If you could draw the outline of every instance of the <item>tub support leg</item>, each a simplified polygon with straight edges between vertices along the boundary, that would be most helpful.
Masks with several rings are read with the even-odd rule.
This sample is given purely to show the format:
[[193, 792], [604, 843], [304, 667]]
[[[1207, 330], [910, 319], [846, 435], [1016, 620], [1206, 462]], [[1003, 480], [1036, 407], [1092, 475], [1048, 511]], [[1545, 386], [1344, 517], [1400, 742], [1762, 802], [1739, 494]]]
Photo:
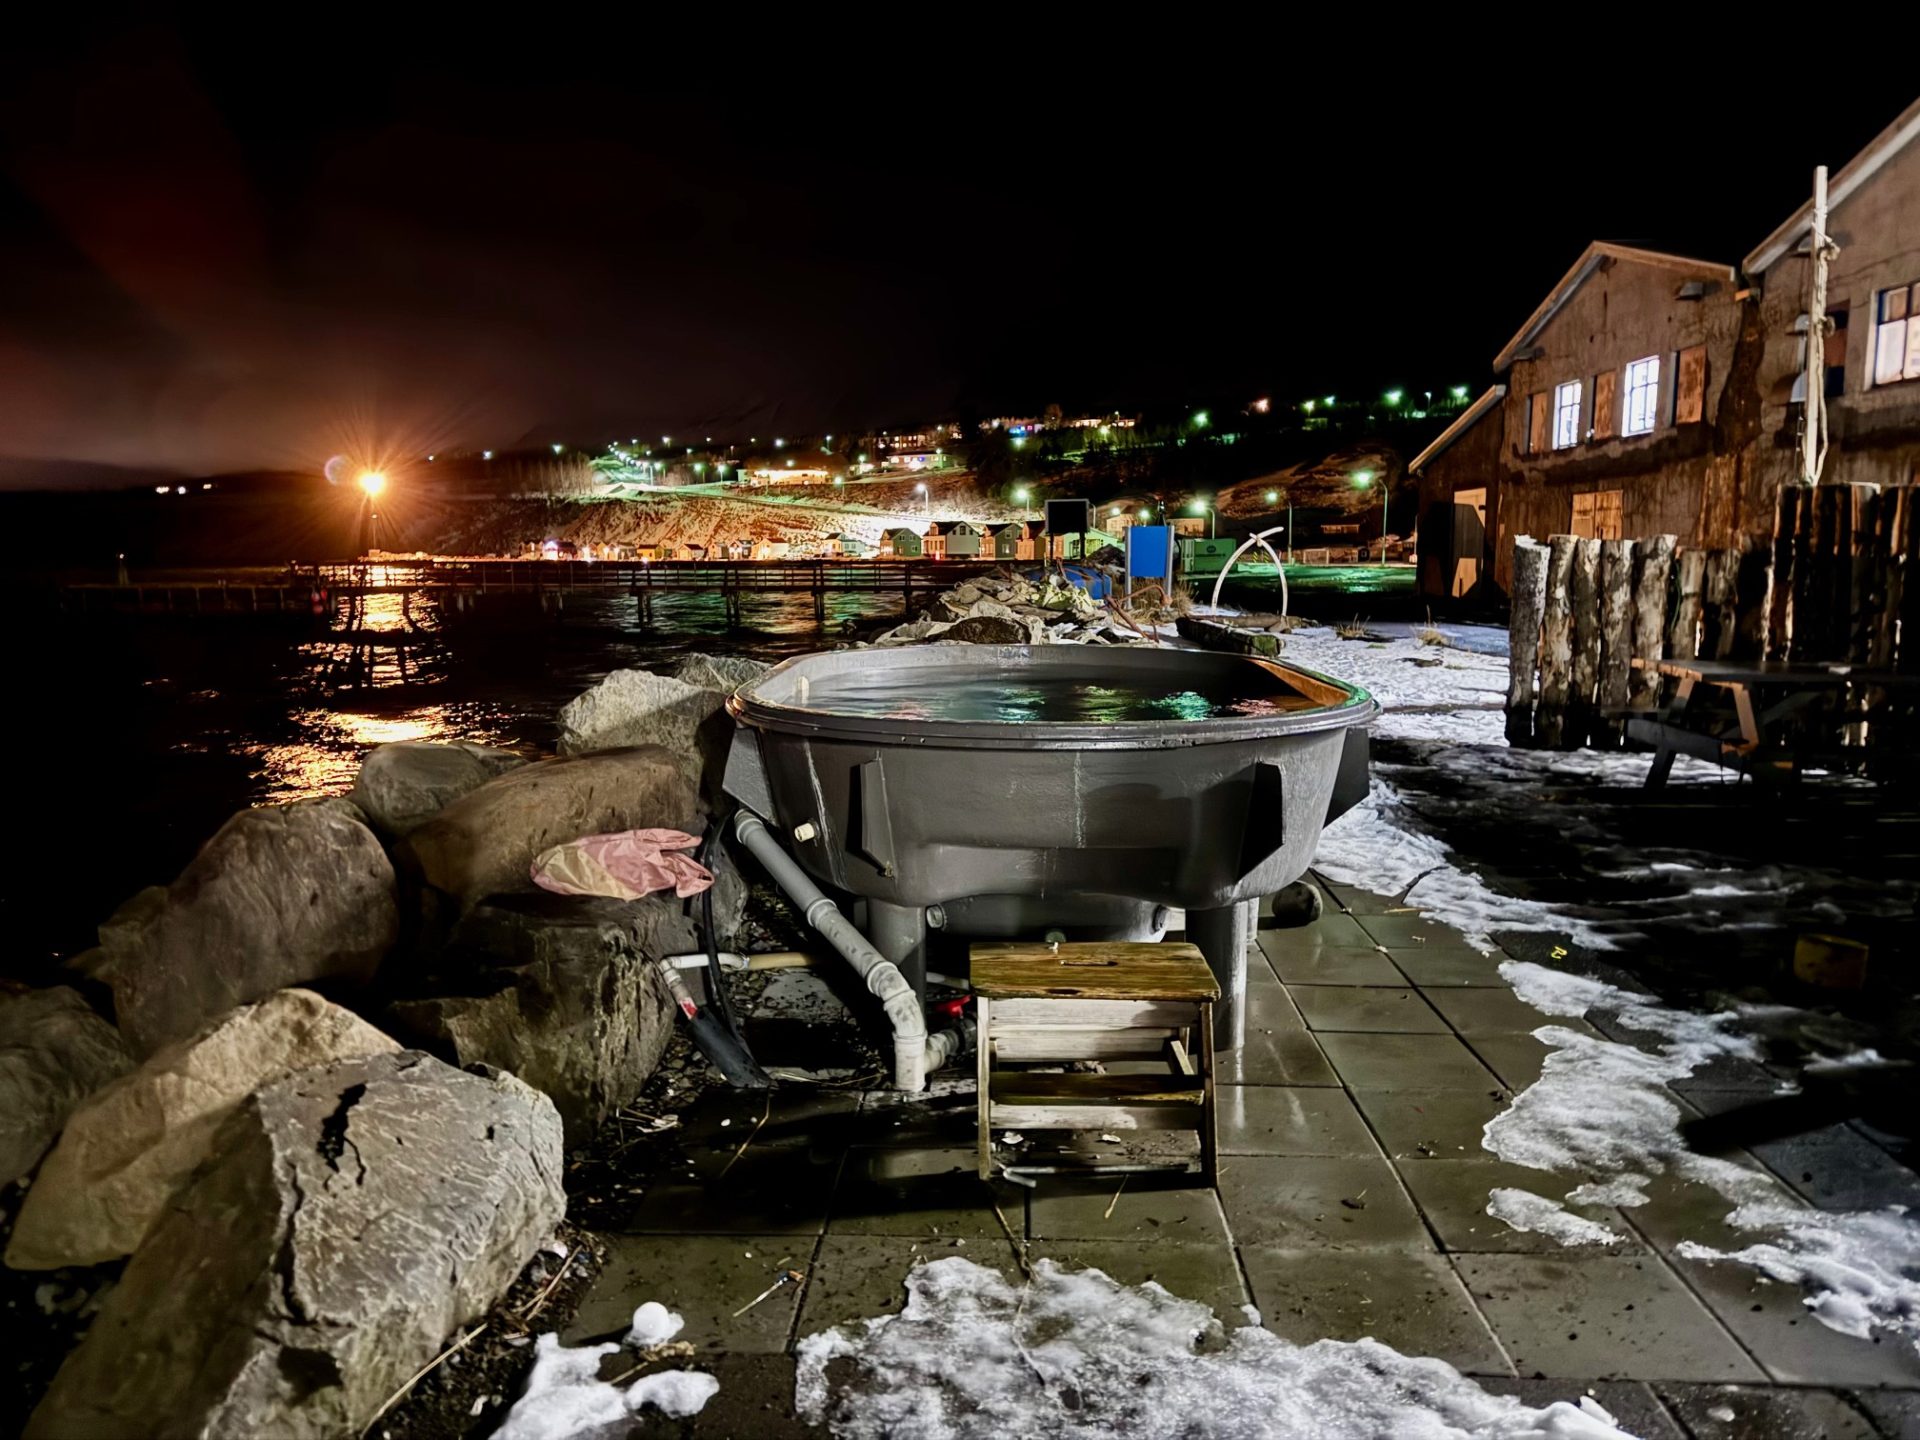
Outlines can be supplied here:
[[926, 958], [927, 928], [925, 908], [917, 906], [903, 906], [870, 899], [868, 903], [868, 931], [875, 948], [896, 966], [924, 1005], [926, 989]]
[[1222, 998], [1213, 1008], [1215, 1048], [1239, 1049], [1244, 1042], [1246, 1023], [1246, 993], [1248, 981], [1248, 947], [1255, 942], [1258, 917], [1257, 899], [1219, 908], [1187, 911], [1187, 938], [1200, 949], [1221, 988]]

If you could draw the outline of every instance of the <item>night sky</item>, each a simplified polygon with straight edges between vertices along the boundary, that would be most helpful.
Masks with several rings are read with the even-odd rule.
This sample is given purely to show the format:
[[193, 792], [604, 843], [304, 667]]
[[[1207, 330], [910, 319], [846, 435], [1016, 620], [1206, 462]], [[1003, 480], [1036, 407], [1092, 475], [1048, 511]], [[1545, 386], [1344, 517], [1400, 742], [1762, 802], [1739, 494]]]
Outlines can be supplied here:
[[1363, 44], [1211, 30], [1186, 42], [983, 27], [974, 38], [761, 36], [748, 56], [735, 30], [668, 37], [586, 32], [546, 40], [445, 13], [438, 33], [399, 33], [384, 15], [316, 18], [311, 33], [237, 32], [224, 20], [11, 37], [0, 67], [0, 485], [101, 482], [116, 468], [316, 470], [330, 453], [604, 443], [617, 435], [798, 433], [1010, 409], [1210, 403], [1363, 387], [1486, 382], [1490, 358], [1589, 239], [1598, 237], [1736, 261], [1801, 200], [1816, 160], [1838, 167], [1913, 98], [1901, 66], [1830, 88], [1810, 125], [1796, 117], [1784, 77], [1766, 94], [1679, 45], [1638, 74], [1616, 58], [1533, 70], [1445, 60], [1460, 36], [1409, 37], [1397, 60]]

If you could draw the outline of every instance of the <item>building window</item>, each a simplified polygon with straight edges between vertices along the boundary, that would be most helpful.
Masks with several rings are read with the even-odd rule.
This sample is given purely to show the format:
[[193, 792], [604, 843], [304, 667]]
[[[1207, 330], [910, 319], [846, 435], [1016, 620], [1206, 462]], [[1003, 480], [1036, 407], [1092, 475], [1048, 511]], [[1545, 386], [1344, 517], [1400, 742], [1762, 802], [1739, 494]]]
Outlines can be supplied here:
[[1648, 434], [1656, 428], [1660, 365], [1659, 356], [1650, 356], [1629, 363], [1626, 369], [1626, 401], [1624, 435]]
[[1582, 386], [1579, 380], [1559, 384], [1554, 391], [1554, 414], [1553, 445], [1555, 449], [1572, 448], [1579, 440]]
[[1882, 291], [1877, 302], [1873, 370], [1873, 382], [1876, 386], [1920, 379], [1920, 283]]

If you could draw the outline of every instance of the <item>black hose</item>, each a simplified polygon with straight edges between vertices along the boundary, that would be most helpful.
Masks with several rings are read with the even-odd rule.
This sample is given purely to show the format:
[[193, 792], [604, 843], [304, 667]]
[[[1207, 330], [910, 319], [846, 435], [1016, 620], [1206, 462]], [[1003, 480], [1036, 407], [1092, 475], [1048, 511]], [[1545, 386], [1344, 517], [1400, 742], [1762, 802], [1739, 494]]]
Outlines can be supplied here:
[[[731, 1006], [720, 963], [712, 907], [712, 886], [700, 893], [697, 923], [709, 963], [703, 981], [711, 1007], [744, 1051], [746, 1043]], [[694, 857], [697, 863], [704, 864], [731, 810], [718, 812], [710, 821]]]

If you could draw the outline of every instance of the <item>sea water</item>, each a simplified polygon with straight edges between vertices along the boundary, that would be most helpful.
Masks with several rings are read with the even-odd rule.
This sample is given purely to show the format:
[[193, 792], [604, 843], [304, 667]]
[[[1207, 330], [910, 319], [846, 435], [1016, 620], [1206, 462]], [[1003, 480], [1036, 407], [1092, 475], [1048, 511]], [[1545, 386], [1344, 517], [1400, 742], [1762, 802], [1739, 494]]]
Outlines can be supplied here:
[[1316, 703], [1265, 667], [1249, 664], [1180, 684], [1103, 683], [1078, 675], [1005, 672], [951, 676], [867, 670], [821, 680], [802, 677], [790, 703], [812, 710], [863, 717], [930, 722], [1053, 723], [1186, 722], [1235, 717], [1257, 717], [1315, 708]]

